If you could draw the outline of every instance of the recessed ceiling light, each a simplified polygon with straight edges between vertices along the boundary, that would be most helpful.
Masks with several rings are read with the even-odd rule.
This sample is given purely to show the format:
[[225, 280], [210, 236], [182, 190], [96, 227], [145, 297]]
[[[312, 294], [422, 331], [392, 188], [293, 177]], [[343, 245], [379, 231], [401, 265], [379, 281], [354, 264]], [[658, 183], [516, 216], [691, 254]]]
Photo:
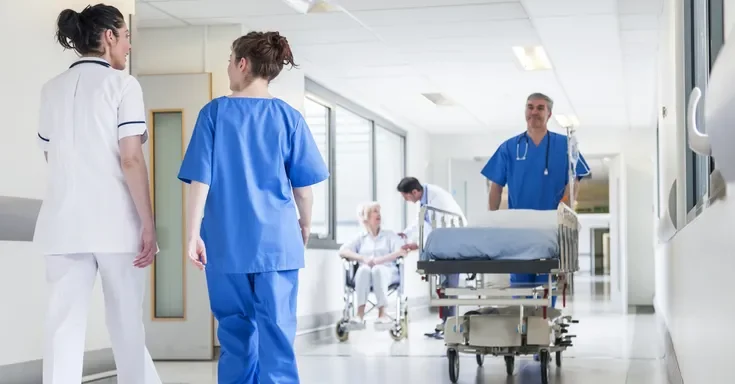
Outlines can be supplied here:
[[440, 93], [422, 93], [422, 97], [423, 96], [434, 104], [438, 106], [452, 106], [455, 104], [454, 103], [451, 99], [444, 95]]
[[574, 115], [554, 115], [557, 122], [562, 128], [573, 127], [577, 128], [580, 124], [578, 118]]
[[338, 11], [341, 9], [339, 7], [332, 4], [326, 0], [283, 0], [285, 3], [298, 12], [303, 14], [322, 13]]
[[528, 47], [518, 46], [513, 47], [513, 52], [523, 68], [528, 71], [541, 70], [547, 70], [553, 68], [547, 54], [542, 46], [530, 46]]

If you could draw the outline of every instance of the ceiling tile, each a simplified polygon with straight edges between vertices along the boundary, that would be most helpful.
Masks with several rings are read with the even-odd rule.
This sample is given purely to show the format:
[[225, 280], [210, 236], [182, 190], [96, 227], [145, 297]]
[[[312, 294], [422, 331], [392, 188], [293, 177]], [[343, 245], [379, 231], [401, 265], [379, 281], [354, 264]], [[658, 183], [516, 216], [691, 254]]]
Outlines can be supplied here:
[[524, 0], [523, 3], [530, 17], [535, 18], [572, 16], [604, 14], [616, 14], [616, 0], [556, 0], [552, 1], [546, 0]]
[[339, 0], [339, 4], [349, 11], [376, 10], [395, 10], [413, 8], [431, 8], [458, 5], [470, 5], [479, 4], [516, 2], [520, 0], [372, 0], [368, 1], [362, 0]]
[[182, 18], [213, 18], [236, 17], [261, 16], [298, 14], [295, 10], [288, 6], [284, 1], [277, 0], [169, 0], [158, 2], [148, 2], [148, 4], [177, 17]]
[[519, 19], [528, 18], [519, 2], [502, 3], [481, 5], [468, 5], [390, 10], [350, 12], [354, 16], [370, 27], [401, 26], [429, 24], [464, 22], [491, 21], [496, 20]]

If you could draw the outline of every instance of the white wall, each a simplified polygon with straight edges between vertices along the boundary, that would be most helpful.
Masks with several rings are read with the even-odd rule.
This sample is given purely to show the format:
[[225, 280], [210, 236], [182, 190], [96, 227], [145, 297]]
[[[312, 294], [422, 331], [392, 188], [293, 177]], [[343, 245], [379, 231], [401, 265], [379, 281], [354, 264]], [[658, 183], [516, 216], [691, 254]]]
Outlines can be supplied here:
[[[72, 53], [65, 52], [54, 42], [55, 22], [60, 11], [69, 7], [79, 10], [90, 3], [77, 0], [27, 0], [0, 2], [0, 33], [4, 36], [23, 36], [17, 39], [5, 38], [4, 47], [10, 56], [26, 58], [24, 60], [0, 60], [0, 111], [4, 121], [0, 128], [3, 137], [0, 141], [0, 196], [7, 196], [42, 199], [45, 189], [46, 165], [36, 144], [37, 120], [41, 85], [67, 68], [76, 59]], [[44, 259], [30, 242], [0, 242], [0, 333], [0, 366], [40, 359], [42, 355], [42, 343], [47, 294]], [[97, 350], [109, 347], [104, 319], [101, 289], [98, 283], [92, 297], [86, 343], [86, 350]], [[134, 10], [134, 0], [113, 0], [106, 3], [120, 7], [126, 15]]]
[[[690, 383], [726, 382], [730, 374], [731, 357], [729, 346], [735, 343], [735, 337], [728, 327], [735, 316], [735, 308], [729, 304], [731, 275], [735, 267], [735, 260], [732, 256], [734, 243], [731, 227], [735, 213], [735, 202], [730, 198], [717, 202], [708, 208], [693, 221], [679, 229], [672, 239], [663, 238], [656, 248], [656, 309], [666, 324], [672, 339], [683, 381]], [[668, 197], [668, 188], [676, 178], [681, 184], [685, 183], [684, 162], [684, 129], [683, 42], [682, 7], [678, 2], [667, 2], [663, 13], [664, 26], [661, 36], [662, 42], [659, 97], [659, 105], [669, 108], [669, 118], [660, 118], [663, 133], [660, 138], [662, 167], [661, 183], [664, 208]], [[735, 20], [735, 0], [725, 0], [726, 26], [731, 28]], [[685, 223], [686, 211], [679, 210], [678, 215], [680, 223]], [[678, 207], [684, 207], [684, 195], [678, 194]], [[735, 185], [729, 184], [726, 188], [733, 190]]]
[[[242, 26], [214, 26], [158, 29], [140, 29], [134, 42], [133, 69], [138, 74], [186, 73], [211, 71], [213, 79], [213, 97], [229, 94], [226, 68], [231, 44], [243, 31]], [[343, 267], [335, 251], [309, 249], [306, 255], [306, 268], [301, 271], [298, 304], [298, 317], [341, 311], [343, 307], [342, 289]], [[401, 123], [400, 127], [407, 130], [407, 173], [423, 180], [427, 178], [428, 153], [429, 138], [424, 131]], [[304, 87], [304, 77], [309, 75], [308, 67], [283, 72], [272, 84], [271, 92], [276, 96], [285, 100], [295, 107], [303, 111]], [[429, 292], [427, 287], [414, 272], [417, 257], [414, 252], [408, 261], [406, 293], [411, 298], [426, 296]], [[329, 88], [335, 92], [391, 121], [391, 116], [384, 114], [380, 108], [364, 103], [349, 90]], [[414, 207], [409, 207], [409, 219], [418, 214]], [[296, 62], [300, 62], [298, 55], [298, 46], [293, 46]]]
[[579, 255], [593, 254], [592, 245], [592, 230], [600, 228], [610, 228], [610, 214], [597, 214], [592, 213], [588, 214], [579, 214], [580, 231], [578, 248], [579, 247]]

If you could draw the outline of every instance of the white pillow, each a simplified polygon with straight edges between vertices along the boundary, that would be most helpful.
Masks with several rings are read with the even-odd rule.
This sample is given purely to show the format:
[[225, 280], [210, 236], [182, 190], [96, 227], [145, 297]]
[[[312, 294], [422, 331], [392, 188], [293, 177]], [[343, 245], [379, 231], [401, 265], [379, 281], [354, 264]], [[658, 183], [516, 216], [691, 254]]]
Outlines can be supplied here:
[[511, 228], [558, 229], [558, 214], [557, 210], [548, 210], [544, 211], [536, 210], [523, 210], [516, 209], [512, 210], [507, 210], [487, 211], [477, 214], [473, 214], [469, 227]]

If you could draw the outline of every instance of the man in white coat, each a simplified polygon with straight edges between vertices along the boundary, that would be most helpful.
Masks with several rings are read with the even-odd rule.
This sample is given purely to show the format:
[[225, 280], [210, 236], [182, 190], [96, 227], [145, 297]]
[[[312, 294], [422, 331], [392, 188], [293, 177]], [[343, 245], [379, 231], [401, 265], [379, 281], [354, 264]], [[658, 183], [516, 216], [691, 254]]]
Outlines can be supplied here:
[[[438, 186], [430, 184], [421, 184], [418, 179], [411, 177], [406, 177], [399, 182], [397, 189], [405, 200], [414, 203], [418, 203], [420, 207], [429, 206], [445, 211], [459, 214], [465, 225], [467, 224], [467, 220], [458, 204], [449, 192]], [[404, 248], [411, 250], [417, 250], [418, 225], [424, 225], [424, 243], [431, 229], [428, 214], [419, 222], [418, 216], [411, 221], [414, 222], [399, 235], [408, 241]], [[448, 317], [454, 316], [454, 307], [443, 307], [439, 309], [442, 321], [433, 332], [424, 334], [429, 337], [442, 338], [443, 328], [445, 322]], [[443, 283], [444, 287], [455, 288], [459, 286], [459, 274], [446, 275]]]

